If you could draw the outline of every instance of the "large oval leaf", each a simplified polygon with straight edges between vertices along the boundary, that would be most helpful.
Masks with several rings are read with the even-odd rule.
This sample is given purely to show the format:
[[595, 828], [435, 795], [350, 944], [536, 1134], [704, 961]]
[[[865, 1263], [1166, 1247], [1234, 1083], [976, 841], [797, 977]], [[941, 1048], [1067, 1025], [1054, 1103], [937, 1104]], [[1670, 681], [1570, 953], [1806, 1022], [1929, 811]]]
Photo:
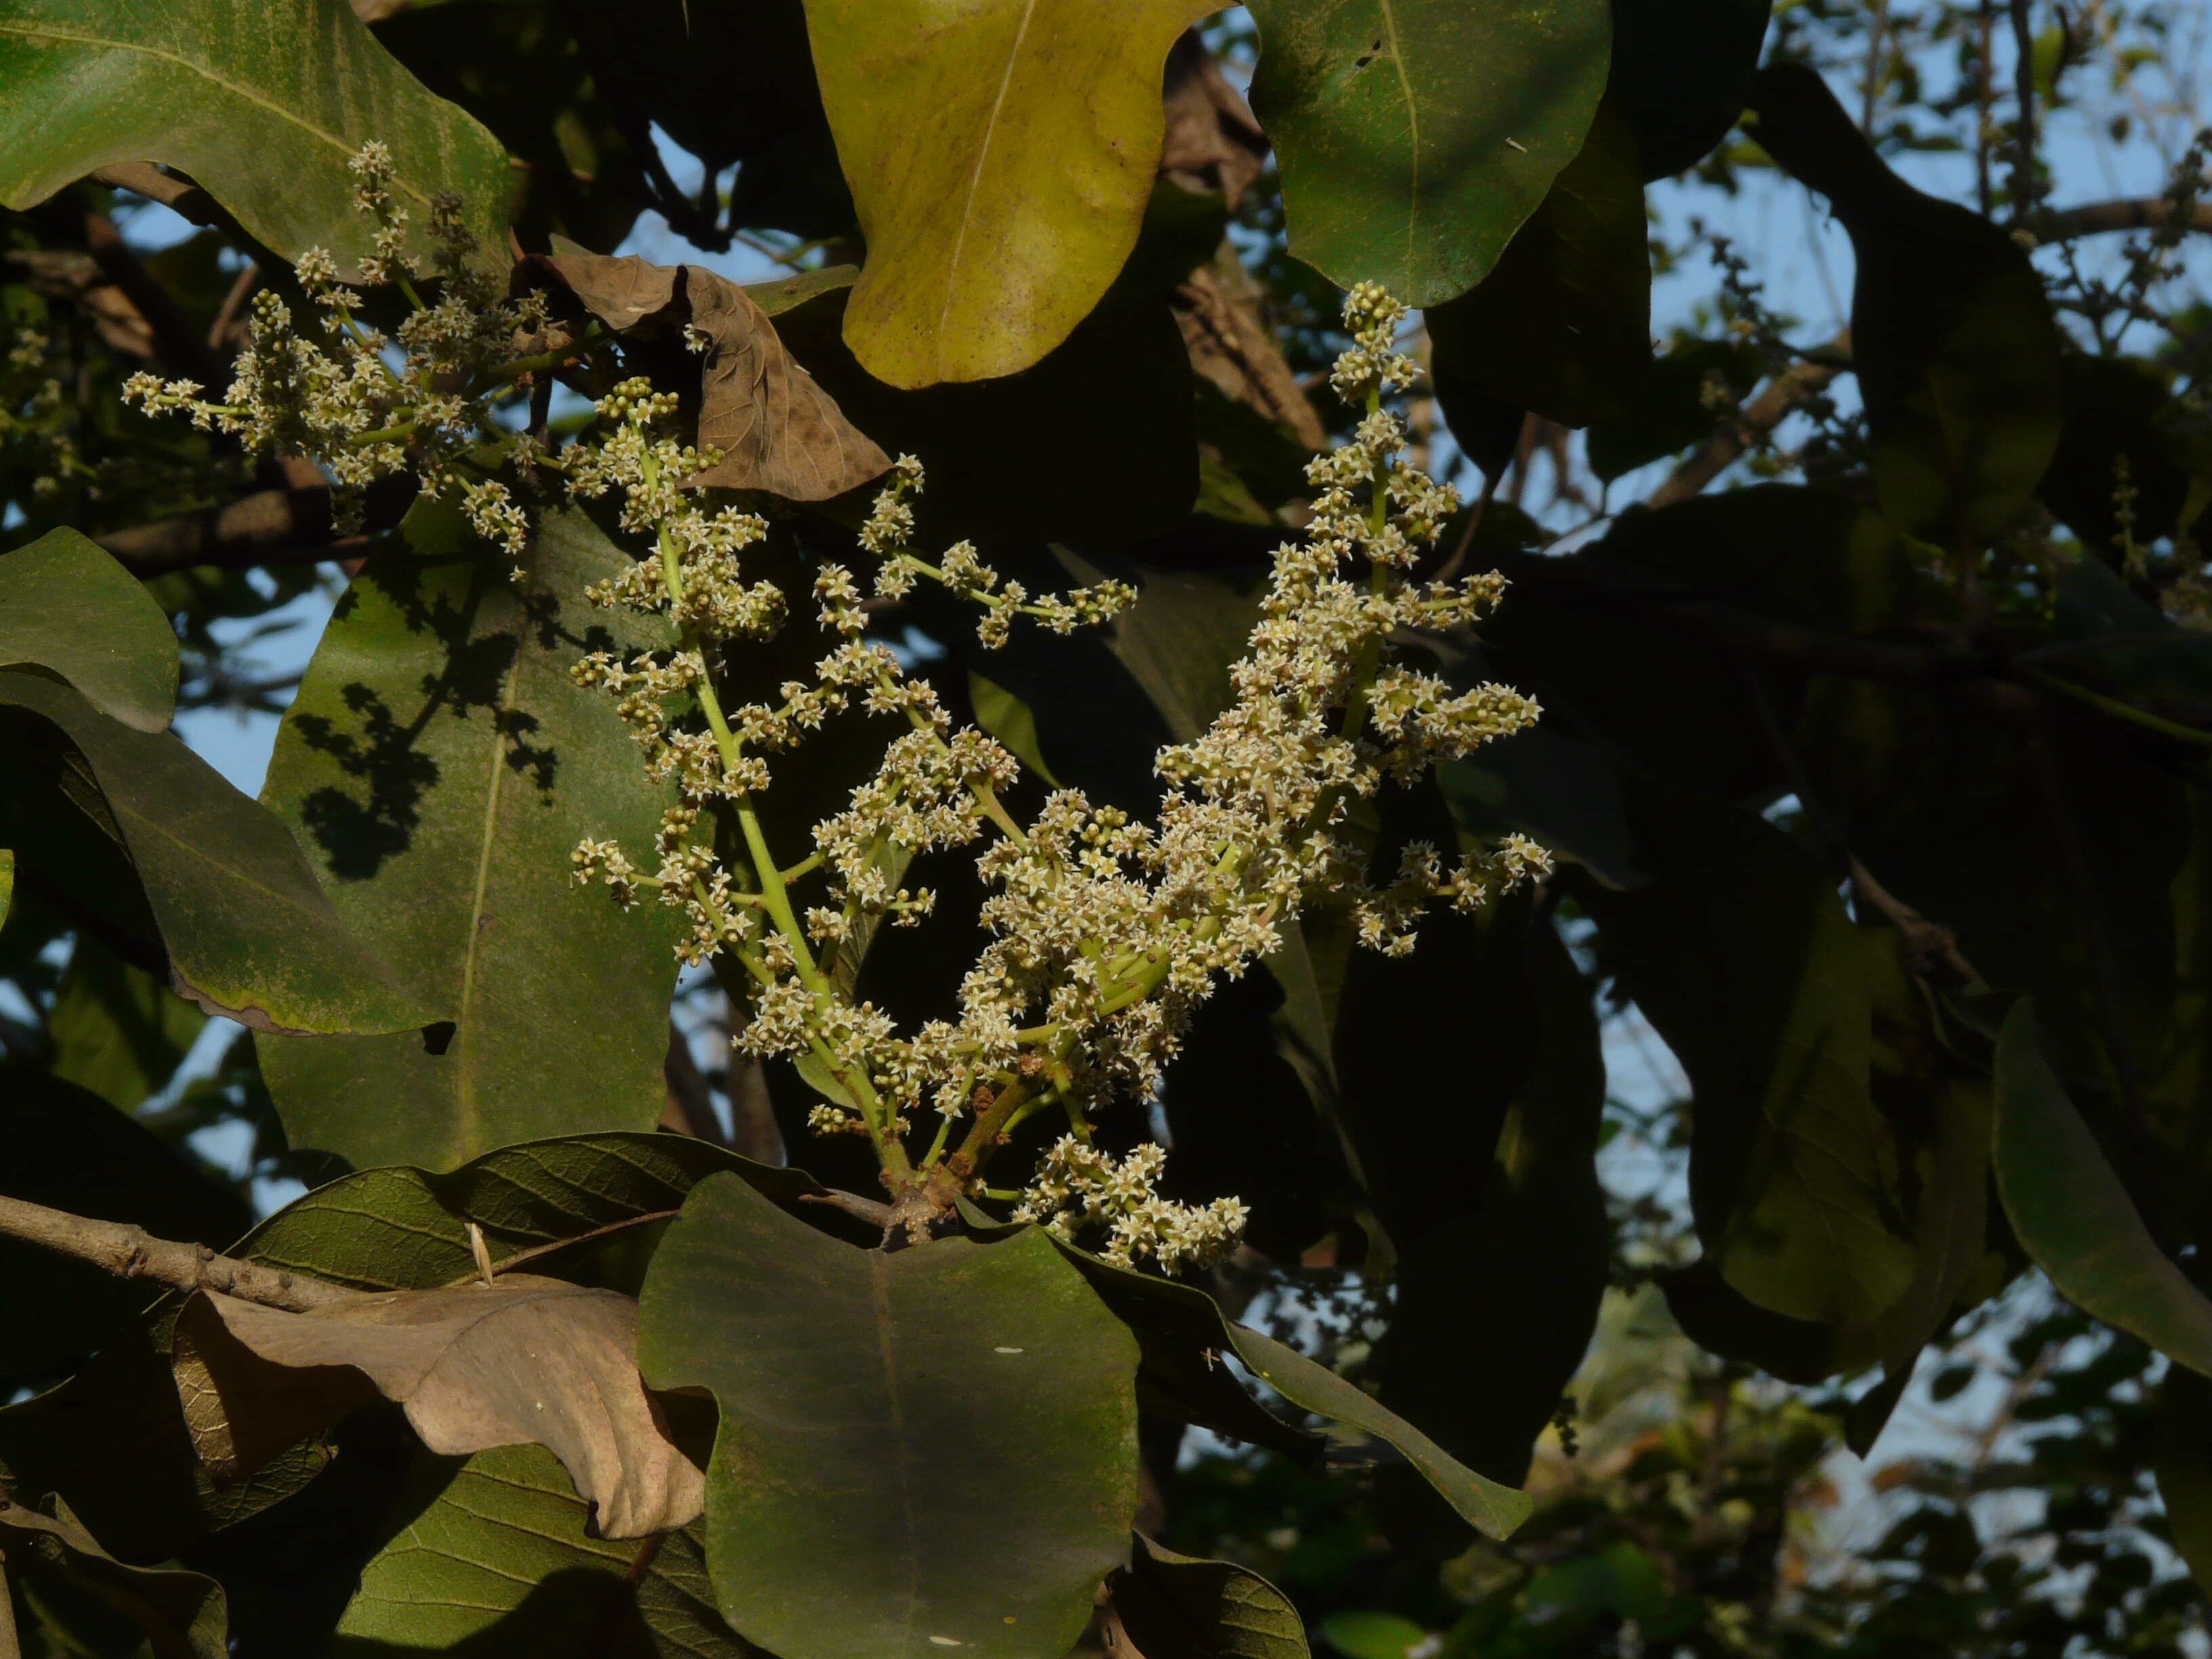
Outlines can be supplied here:
[[1101, 1579], [1122, 1560], [1136, 1498], [1135, 1341], [1038, 1229], [993, 1243], [957, 1237], [893, 1253], [844, 1245], [785, 1213], [741, 1182], [702, 1182], [655, 1257], [643, 1296], [639, 1359], [653, 1387], [708, 1389], [722, 1419], [708, 1474], [708, 1555], [723, 1613], [741, 1635], [788, 1659], [928, 1659], [952, 1649], [985, 1659], [1060, 1659], [1084, 1630]]
[[0, 672], [0, 702], [29, 709], [60, 728], [92, 771], [108, 815], [143, 883], [178, 989], [203, 1006], [264, 1030], [410, 1032], [399, 1042], [420, 1042], [411, 1032], [435, 1016], [339, 920], [281, 821], [241, 793], [172, 735], [140, 732], [103, 715], [75, 690], [39, 675]]
[[313, 1044], [264, 1043], [262, 1066], [293, 1145], [336, 1152], [355, 1164], [449, 1167], [503, 1144], [558, 1134], [650, 1127], [663, 1109], [667, 1006], [674, 974], [671, 913], [653, 906], [627, 915], [571, 881], [571, 850], [587, 836], [647, 848], [673, 789], [654, 784], [608, 700], [573, 683], [570, 667], [594, 645], [624, 651], [660, 641], [639, 625], [586, 606], [581, 591], [627, 562], [588, 518], [569, 511], [545, 516], [520, 583], [460, 530], [451, 506], [419, 507], [409, 527], [416, 554], [371, 561], [342, 600], [280, 733], [264, 793], [320, 868], [336, 908], [456, 1025], [441, 1052], [414, 1036]]
[[142, 732], [158, 732], [169, 725], [179, 674], [177, 640], [158, 603], [112, 556], [75, 530], [62, 527], [0, 558], [0, 665], [27, 664], [50, 670], [74, 685], [97, 709]]
[[158, 5], [118, 5], [100, 0], [15, 0], [0, 17], [0, 85], [15, 111], [37, 110], [38, 119], [11, 119], [0, 132], [0, 204], [25, 209], [102, 165], [132, 160], [163, 162], [187, 171], [261, 241], [289, 258], [320, 245], [348, 267], [370, 254], [375, 224], [354, 210], [347, 161], [369, 139], [385, 143], [397, 162], [391, 188], [420, 236], [436, 194], [457, 191], [484, 257], [503, 265], [509, 167], [498, 140], [459, 107], [431, 94], [378, 45], [349, 6], [319, 0], [191, 0]]
[[1251, 0], [1263, 46], [1250, 101], [1278, 150], [1291, 252], [1341, 285], [1376, 280], [1410, 306], [1438, 305], [1478, 283], [1582, 145], [1607, 79], [1611, 23], [1608, 0], [1517, 0], [1476, 7], [1460, 0]]
[[809, 32], [824, 103], [868, 249], [845, 321], [845, 336], [861, 364], [881, 381], [903, 388], [1007, 375], [1028, 367], [1063, 340], [1104, 294], [1136, 243], [1163, 142], [1162, 73], [1168, 49], [1186, 26], [1214, 8], [1201, 0], [1126, 0], [1109, 7], [1085, 0], [807, 0]]

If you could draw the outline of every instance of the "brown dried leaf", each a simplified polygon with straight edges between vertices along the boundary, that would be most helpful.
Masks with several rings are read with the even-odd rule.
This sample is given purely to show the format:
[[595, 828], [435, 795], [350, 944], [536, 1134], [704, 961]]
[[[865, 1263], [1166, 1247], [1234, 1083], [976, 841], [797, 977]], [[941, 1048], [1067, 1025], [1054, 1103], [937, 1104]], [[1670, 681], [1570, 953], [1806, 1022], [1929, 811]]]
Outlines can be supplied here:
[[234, 1475], [364, 1401], [366, 1384], [405, 1407], [409, 1419], [430, 1451], [455, 1455], [527, 1442], [545, 1445], [566, 1466], [580, 1495], [596, 1505], [601, 1536], [633, 1538], [684, 1526], [702, 1510], [703, 1476], [671, 1440], [660, 1412], [641, 1382], [635, 1361], [636, 1303], [617, 1293], [516, 1273], [488, 1287], [366, 1294], [305, 1313], [287, 1312], [210, 1292], [196, 1296], [179, 1316], [174, 1352], [178, 1382], [196, 1444], [210, 1466]]
[[635, 256], [604, 256], [577, 252], [556, 253], [531, 262], [531, 270], [548, 274], [613, 331], [672, 330], [687, 324], [705, 337], [698, 441], [721, 451], [721, 460], [690, 483], [766, 492], [791, 501], [822, 501], [852, 490], [887, 471], [890, 461], [879, 447], [856, 428], [784, 347], [768, 316], [741, 287], [711, 271], [691, 266], [660, 267]]

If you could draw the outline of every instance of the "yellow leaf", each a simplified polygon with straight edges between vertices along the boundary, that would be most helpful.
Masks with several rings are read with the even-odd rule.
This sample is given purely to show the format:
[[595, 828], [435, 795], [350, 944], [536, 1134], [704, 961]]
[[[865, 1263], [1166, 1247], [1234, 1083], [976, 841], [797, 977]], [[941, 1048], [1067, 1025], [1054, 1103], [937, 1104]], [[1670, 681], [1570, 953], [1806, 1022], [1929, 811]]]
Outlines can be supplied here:
[[1025, 369], [1064, 339], [1106, 291], [1134, 245], [1156, 170], [1164, 134], [1162, 83], [1166, 52], [1185, 27], [1216, 8], [1194, 0], [805, 0], [814, 61], [839, 155], [868, 249], [846, 317], [845, 337], [860, 363], [879, 380], [902, 388], [999, 377]]

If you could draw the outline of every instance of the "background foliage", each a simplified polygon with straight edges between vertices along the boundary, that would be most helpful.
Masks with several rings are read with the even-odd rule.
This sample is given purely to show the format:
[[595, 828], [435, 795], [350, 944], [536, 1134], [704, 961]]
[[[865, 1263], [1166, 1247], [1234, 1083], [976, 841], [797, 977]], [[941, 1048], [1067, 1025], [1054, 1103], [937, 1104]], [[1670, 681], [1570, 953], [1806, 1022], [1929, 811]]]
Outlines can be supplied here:
[[[243, 1480], [217, 1481], [173, 1385], [175, 1300], [0, 1241], [0, 1550], [24, 1652], [109, 1654], [909, 1652], [916, 1632], [1012, 1656], [1086, 1642], [1168, 1655], [1954, 1654], [2203, 1652], [2212, 1549], [2212, 1305], [2204, 1299], [2211, 589], [2197, 536], [2212, 485], [2206, 418], [2200, 9], [2027, 0], [1592, 0], [1018, 6], [765, 0], [0, 3], [3, 230], [0, 598], [0, 1192], [372, 1291], [465, 1281], [475, 1227], [501, 1261], [642, 1300], [646, 1380], [792, 1425], [755, 1466], [715, 1465], [704, 1520], [647, 1544], [598, 1536], [570, 1474], [537, 1445], [434, 1453], [388, 1402], [306, 1422]], [[588, 514], [549, 516], [519, 587], [449, 512], [383, 485], [343, 524], [321, 472], [122, 405], [140, 368], [222, 385], [257, 289], [297, 295], [287, 262], [313, 244], [362, 259], [344, 159], [371, 137], [392, 145], [401, 197], [460, 190], [487, 259], [633, 251], [743, 283], [779, 345], [870, 441], [926, 462], [925, 536], [970, 538], [1034, 585], [1128, 579], [1141, 599], [1109, 632], [980, 653], [948, 605], [920, 599], [878, 623], [939, 689], [1044, 776], [1137, 809], [1156, 799], [1151, 758], [1222, 706], [1273, 544], [1304, 521], [1304, 463], [1346, 423], [1324, 390], [1341, 284], [1380, 279], [1422, 307], [1406, 416], [1468, 500], [1443, 557], [1513, 583], [1481, 634], [1407, 641], [1452, 679], [1529, 690], [1545, 720], [1391, 804], [1381, 842], [1526, 831], [1562, 860], [1541, 890], [1428, 926], [1412, 960], [1354, 956], [1322, 925], [1207, 1006], [1153, 1109], [1101, 1126], [1113, 1147], [1164, 1139], [1174, 1195], [1252, 1206], [1238, 1257], [1177, 1289], [989, 1230], [883, 1268], [817, 1186], [876, 1191], [865, 1146], [805, 1135], [817, 1079], [732, 1056], [724, 988], [673, 971], [664, 922], [578, 900], [567, 848], [659, 817], [617, 720], [565, 674], [607, 623], [574, 600], [619, 555]], [[849, 543], [866, 459], [797, 445], [822, 489], [775, 483], [791, 568]], [[912, 1018], [945, 1012], [966, 954], [936, 930], [885, 933], [860, 986]], [[845, 1400], [882, 1333], [848, 1314], [877, 1292], [902, 1343], [959, 1393]], [[864, 763], [835, 754], [771, 797], [788, 834], [827, 811]], [[192, 750], [252, 773], [228, 714], [285, 716], [253, 800]], [[887, 1465], [953, 1447], [923, 1516], [892, 1513]], [[651, 327], [700, 419], [743, 420]], [[810, 1370], [747, 1362], [744, 1338], [781, 1319]], [[715, 1404], [672, 1393], [672, 1433], [703, 1456]], [[972, 917], [980, 889], [945, 859], [942, 908]], [[1004, 1328], [977, 1348], [938, 1276]], [[582, 383], [538, 404], [550, 431], [580, 425]], [[892, 1599], [860, 1562], [923, 1561]]]

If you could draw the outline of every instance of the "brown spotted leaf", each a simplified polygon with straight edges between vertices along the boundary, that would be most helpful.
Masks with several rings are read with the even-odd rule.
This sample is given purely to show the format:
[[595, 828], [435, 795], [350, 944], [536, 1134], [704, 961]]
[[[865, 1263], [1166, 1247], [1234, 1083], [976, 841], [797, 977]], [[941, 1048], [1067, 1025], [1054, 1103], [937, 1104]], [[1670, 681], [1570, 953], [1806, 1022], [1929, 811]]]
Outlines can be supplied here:
[[375, 1392], [400, 1403], [428, 1449], [451, 1456], [531, 1442], [546, 1446], [568, 1468], [580, 1494], [595, 1504], [602, 1537], [637, 1537], [686, 1525], [703, 1507], [703, 1476], [670, 1439], [659, 1410], [641, 1385], [635, 1361], [637, 1304], [617, 1292], [514, 1273], [490, 1286], [358, 1295], [305, 1313], [287, 1312], [209, 1292], [194, 1297], [179, 1316], [175, 1346], [177, 1380], [196, 1445], [217, 1470], [242, 1474], [279, 1438], [312, 1432]]
[[571, 251], [532, 261], [532, 271], [550, 275], [592, 315], [617, 334], [671, 332], [687, 326], [704, 338], [699, 444], [720, 450], [721, 460], [690, 481], [693, 484], [761, 491], [793, 501], [822, 501], [856, 488], [886, 471], [890, 462], [881, 448], [846, 419], [834, 401], [784, 348], [767, 314], [740, 286], [698, 266], [659, 266], [635, 256], [614, 257]]

